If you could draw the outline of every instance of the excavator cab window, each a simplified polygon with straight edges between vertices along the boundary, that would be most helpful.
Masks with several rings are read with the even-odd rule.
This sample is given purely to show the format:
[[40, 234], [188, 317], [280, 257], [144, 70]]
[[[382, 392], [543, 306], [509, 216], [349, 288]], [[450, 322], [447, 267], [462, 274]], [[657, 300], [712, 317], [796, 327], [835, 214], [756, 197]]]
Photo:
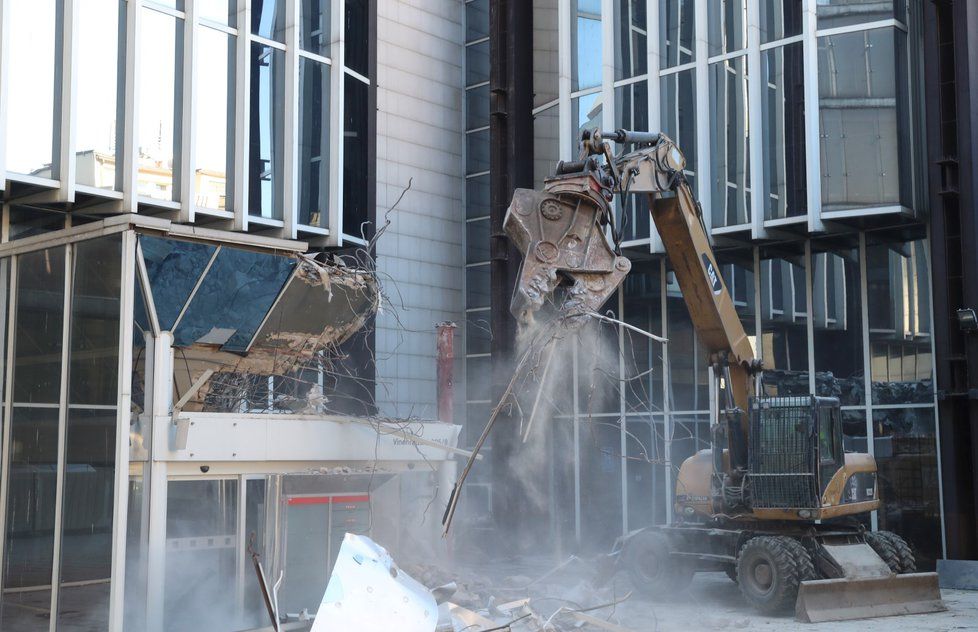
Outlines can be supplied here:
[[817, 424], [820, 478], [821, 486], [823, 490], [839, 468], [843, 466], [843, 449], [841, 437], [841, 415], [837, 400], [824, 401], [817, 397]]

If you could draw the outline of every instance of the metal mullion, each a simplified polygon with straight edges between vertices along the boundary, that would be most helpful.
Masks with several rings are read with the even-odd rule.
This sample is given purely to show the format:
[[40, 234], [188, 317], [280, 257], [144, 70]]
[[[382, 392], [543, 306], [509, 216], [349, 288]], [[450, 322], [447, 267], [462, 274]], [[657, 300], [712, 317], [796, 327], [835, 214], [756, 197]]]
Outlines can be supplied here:
[[[872, 399], [872, 387], [871, 360], [869, 332], [868, 297], [867, 262], [866, 255], [866, 236], [864, 231], [859, 231], [858, 256], [860, 283], [860, 313], [862, 334], [864, 386], [864, 399], [863, 404], [866, 417], [867, 450], [871, 457], [875, 455], [873, 413], [871, 405]], [[871, 512], [871, 524], [873, 532], [878, 529], [878, 511]]]
[[489, 37], [487, 36], [475, 40], [465, 41], [465, 47], [467, 47], [483, 43], [489, 41]]
[[570, 94], [571, 98], [578, 98], [595, 94], [603, 93], [603, 86], [596, 86], [592, 87], [575, 91]]
[[115, 502], [113, 515], [111, 573], [108, 632], [124, 632], [125, 576], [127, 544], [129, 465], [129, 431], [131, 412], [133, 336], [133, 319], [135, 296], [134, 288], [136, 271], [136, 247], [138, 243], [134, 230], [122, 233], [120, 310], [117, 417], [116, 426], [114, 498]]
[[[185, 12], [163, 4], [158, 3], [156, 0], [142, 0], [144, 6], [148, 9], [173, 17], [179, 19], [185, 19]], [[191, 4], [194, 0], [190, 0], [185, 4]]]
[[122, 211], [137, 213], [139, 155], [138, 128], [139, 111], [139, 83], [141, 76], [138, 68], [140, 59], [140, 32], [142, 21], [143, 0], [128, 0], [125, 6], [125, 20], [126, 24], [124, 82], [123, 140], [120, 151], [122, 160], [121, 187], [123, 196]]
[[60, 61], [61, 82], [58, 103], [60, 120], [58, 134], [58, 154], [56, 175], [60, 182], [57, 201], [62, 202], [75, 202], [76, 168], [75, 133], [77, 114], [75, 105], [77, 92], [77, 44], [79, 7], [76, 0], [62, 0], [58, 9], [61, 13], [61, 31], [60, 36], [61, 50]]
[[[246, 525], [246, 482], [250, 476], [240, 475], [236, 477], [237, 483], [237, 532], [235, 540], [236, 544], [235, 558], [236, 562], [236, 576], [235, 583], [237, 604], [239, 611], [243, 611], [245, 607], [245, 556], [247, 544]], [[252, 474], [249, 478], [255, 478]]]
[[65, 270], [63, 312], [58, 427], [54, 528], [54, 538], [52, 562], [49, 626], [50, 632], [57, 632], [61, 563], [63, 539], [63, 524], [66, 457], [69, 368], [69, 361], [72, 323], [72, 303], [75, 251], [75, 244], [65, 246]]
[[746, 62], [747, 78], [747, 87], [748, 127], [750, 134], [748, 151], [750, 160], [751, 203], [750, 208], [751, 237], [755, 240], [764, 239], [767, 235], [764, 223], [764, 196], [757, 193], [766, 191], [766, 177], [764, 160], [762, 99], [764, 90], [761, 79], [760, 26], [759, 3], [749, 2], [747, 6], [747, 30], [748, 48]]
[[371, 80], [367, 77], [363, 75], [348, 67], [343, 66], [343, 72], [355, 78], [361, 82], [367, 85], [371, 85]]
[[344, 83], [345, 73], [340, 71], [345, 62], [344, 16], [345, 4], [342, 0], [330, 0], [331, 21], [330, 52], [336, 63], [330, 70], [329, 126], [329, 146], [334, 152], [329, 161], [329, 199], [327, 219], [330, 233], [326, 243], [330, 246], [342, 246], [344, 240], [343, 233], [343, 217], [342, 206], [343, 202], [344, 128], [343, 108], [345, 96]]
[[226, 35], [237, 36], [239, 32], [237, 28], [222, 23], [209, 18], [196, 16], [197, 23], [201, 26], [225, 33]]
[[713, 64], [724, 61], [727, 61], [741, 57], [747, 57], [750, 51], [749, 48], [745, 48], [725, 53], [709, 57], [707, 59], [707, 64]]
[[[534, 107], [531, 112], [534, 116], [540, 113], [553, 107], [559, 106], [559, 99], [555, 99], [543, 105]], [[478, 87], [484, 85], [489, 85], [488, 82], [484, 82], [484, 83], [469, 87]]]
[[[673, 518], [672, 485], [673, 476], [672, 469], [672, 431], [673, 427], [671, 409], [671, 375], [669, 359], [669, 345], [665, 343], [662, 347], [661, 357], [662, 365], [663, 408], [663, 459], [665, 463], [664, 476], [666, 516], [666, 523], [671, 525]], [[661, 335], [668, 340], [668, 317], [667, 274], [664, 258], [659, 258], [660, 294], [660, 318], [662, 325]]]
[[813, 233], [825, 231], [821, 217], [821, 188], [819, 98], [817, 41], [817, 21], [816, 0], [802, 0], [803, 79], [805, 140], [805, 157], [806, 165], [808, 232]]
[[464, 132], [466, 135], [471, 133], [475, 133], [484, 131], [488, 131], [490, 129], [488, 125], [487, 125], [476, 128], [468, 129]]
[[906, 25], [902, 22], [894, 18], [890, 18], [876, 21], [848, 25], [825, 29], [817, 29], [816, 33], [818, 37], [830, 36], [881, 29], [882, 28], [897, 28], [905, 32], [908, 30]]
[[204, 269], [201, 273], [191, 292], [185, 302], [173, 324], [170, 331], [175, 331], [178, 327], [182, 319], [211, 268], [217, 257], [223, 248], [223, 245], [219, 245], [212, 254], [210, 259]]
[[[629, 531], [628, 497], [627, 446], [626, 396], [625, 353], [625, 328], [618, 325], [618, 334], [619, 410], [619, 442], [620, 456], [619, 463], [620, 467], [622, 536], [626, 535]], [[624, 291], [620, 289], [618, 293], [618, 314], [620, 319], [624, 321], [625, 317], [624, 304]]]
[[813, 275], [814, 261], [811, 250], [811, 239], [806, 239], [804, 243], [804, 263], [806, 302], [806, 333], [807, 343], [809, 390], [811, 394], [816, 394], [816, 387], [814, 353], [814, 290]]
[[485, 176], [490, 175], [490, 171], [486, 170], [487, 171], [483, 171], [466, 174], [466, 179], [468, 179]]
[[252, 33], [247, 36], [250, 40], [280, 51], [286, 51], [286, 44], [273, 39], [271, 39]]
[[299, 149], [299, 24], [299, 2], [295, 0], [286, 0], [285, 5], [286, 18], [285, 41], [286, 39], [283, 126], [286, 131], [284, 142], [283, 176], [284, 188], [282, 217], [284, 224], [281, 237], [296, 239], [298, 235], [297, 224], [298, 220], [299, 184]]
[[[571, 0], [558, 0], [558, 129], [559, 159], [566, 160], [573, 160], [576, 140], [569, 132], [563, 131], [572, 129], [572, 73]], [[576, 524], [576, 533], [579, 543], [580, 539], [579, 520]]]
[[667, 76], [673, 74], [677, 74], [684, 71], [695, 69], [698, 65], [696, 61], [694, 61], [661, 69], [658, 70], [658, 75], [661, 77]]
[[759, 47], [761, 51], [769, 50], [775, 48], [781, 47], [795, 43], [802, 42], [804, 38], [804, 34], [801, 34], [765, 43], [761, 43]]
[[[940, 511], [942, 556], [947, 560], [947, 550], [945, 516], [943, 492], [944, 492], [941, 452], [941, 435], [939, 422], [940, 408], [938, 404], [938, 395], [936, 387], [936, 380], [932, 379], [935, 441], [936, 445], [939, 507]], [[933, 267], [926, 265], [927, 271], [929, 318], [931, 332], [934, 332], [933, 285]], [[922, 244], [927, 257], [927, 261], [931, 262], [930, 240], [932, 236], [929, 222], [926, 228], [926, 238]], [[935, 373], [934, 359], [936, 356], [936, 347], [935, 336], [930, 335], [931, 349], [931, 359], [930, 366], [932, 377]]]
[[635, 76], [613, 81], [613, 87], [617, 88], [632, 85], [648, 79], [650, 75], [646, 74]]
[[2, 456], [0, 456], [0, 523], [0, 572], [0, 606], [2, 606], [3, 582], [5, 577], [6, 523], [10, 476], [11, 433], [14, 365], [14, 352], [15, 342], [13, 333], [16, 325], [17, 271], [19, 256], [15, 255], [9, 258], [9, 269], [7, 329], [5, 356], [3, 416], [2, 431]]
[[[710, 110], [709, 69], [707, 30], [708, 18], [706, 2], [701, 0], [694, 4], [694, 23], [695, 27], [694, 40], [695, 51], [694, 62], [696, 70], [695, 75], [695, 106], [697, 162], [695, 168], [697, 173], [696, 194], [703, 209], [712, 209], [711, 166], [709, 161], [712, 154], [710, 132], [707, 122], [711, 120]], [[702, 213], [702, 218], [709, 240], [713, 242], [711, 231], [713, 212]]]
[[[332, 67], [332, 58], [324, 56], [302, 49], [296, 43], [296, 52], [299, 57], [309, 59]], [[295, 17], [298, 23], [299, 18]]]
[[249, 111], [250, 85], [250, 56], [251, 38], [247, 35], [250, 27], [250, 2], [240, 2], [236, 17], [238, 36], [235, 43], [235, 102], [234, 149], [233, 156], [234, 172], [232, 198], [232, 209], [234, 216], [231, 224], [235, 230], [243, 231], [248, 229], [249, 153], [250, 128]]
[[158, 336], [160, 332], [160, 327], [151, 285], [146, 267], [141, 245], [137, 239], [134, 255], [137, 265], [138, 281], [139, 281], [144, 299], [144, 305], [148, 314], [151, 329], [154, 336]]
[[580, 444], [580, 408], [578, 383], [579, 363], [578, 355], [580, 345], [572, 345], [572, 385], [573, 399], [572, 403], [573, 419], [573, 465], [574, 487], [574, 510], [575, 540], [579, 546], [582, 541], [582, 518]]
[[[10, 21], [9, 17], [11, 0], [0, 0], [0, 136], [6, 132], [8, 84], [9, 80], [9, 43]], [[6, 152], [5, 147], [0, 153], [0, 191], [4, 191], [6, 184]]]
[[176, 200], [181, 204], [177, 215], [177, 220], [183, 222], [193, 222], [195, 217], [196, 203], [195, 190], [196, 148], [196, 122], [195, 99], [198, 73], [197, 62], [197, 40], [198, 30], [195, 0], [191, 0], [186, 3], [186, 10], [183, 25], [183, 67], [180, 79], [181, 91], [180, 140], [180, 165], [179, 172], [172, 175], [179, 178], [179, 195]]

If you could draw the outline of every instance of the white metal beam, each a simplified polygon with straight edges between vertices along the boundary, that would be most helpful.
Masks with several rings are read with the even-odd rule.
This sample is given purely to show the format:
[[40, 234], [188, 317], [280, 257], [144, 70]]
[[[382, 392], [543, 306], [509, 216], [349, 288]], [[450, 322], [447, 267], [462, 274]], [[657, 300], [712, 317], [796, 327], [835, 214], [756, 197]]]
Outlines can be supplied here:
[[76, 171], [75, 134], [77, 114], [76, 102], [77, 88], [77, 61], [79, 9], [78, 0], [62, 0], [58, 9], [62, 12], [62, 30], [60, 34], [61, 52], [59, 67], [61, 74], [61, 83], [57, 99], [59, 108], [58, 151], [56, 169], [52, 176], [60, 180], [60, 184], [57, 199], [62, 202], [75, 202]]
[[749, 144], [751, 195], [750, 213], [751, 235], [754, 240], [766, 238], [766, 230], [764, 226], [764, 208], [767, 197], [766, 166], [763, 145], [763, 97], [767, 89], [766, 82], [762, 81], [760, 42], [760, 8], [758, 2], [747, 2], [747, 45], [748, 49], [746, 61], [748, 96], [748, 128], [750, 132]]
[[823, 232], [825, 228], [821, 218], [821, 175], [818, 67], [817, 36], [817, 11], [816, 0], [802, 0], [803, 65], [804, 71], [805, 148], [808, 218], [808, 231], [812, 233]]
[[[189, 0], [185, 5], [183, 24], [183, 61], [178, 89], [180, 90], [180, 127], [179, 170], [175, 170], [173, 177], [179, 180], [179, 193], [173, 197], [181, 204], [176, 218], [182, 222], [194, 222], [196, 206], [196, 193], [195, 188], [197, 119], [195, 104], [198, 74], [197, 45], [198, 32], [196, 0]], [[181, 23], [177, 20], [178, 29]], [[204, 63], [212, 63], [211, 59]]]
[[[9, 496], [11, 443], [12, 439], [11, 426], [12, 415], [14, 350], [13, 335], [16, 325], [17, 295], [17, 269], [19, 257], [14, 255], [8, 259], [9, 271], [8, 295], [6, 321], [6, 330], [8, 334], [3, 340], [5, 346], [4, 353], [6, 371], [4, 373], [4, 388], [2, 438], [2, 456], [0, 456], [0, 472], [4, 473], [0, 477], [0, 539], [6, 539], [7, 504]], [[0, 546], [0, 603], [2, 603], [4, 573], [2, 569], [6, 568], [4, 561], [6, 546]]]
[[236, 17], [237, 32], [235, 62], [235, 93], [233, 175], [232, 208], [234, 216], [232, 224], [235, 230], [244, 231], [248, 228], [248, 212], [249, 201], [248, 196], [250, 123], [249, 119], [250, 79], [250, 51], [251, 47], [250, 2], [239, 2]]
[[[7, 107], [9, 76], [10, 36], [10, 4], [12, 0], [0, 0], [0, 137], [5, 138], [5, 132], [7, 128]], [[0, 144], [0, 191], [4, 191], [6, 184], [6, 150], [5, 142]]]
[[124, 212], [137, 212], [139, 156], [139, 141], [138, 134], [139, 114], [138, 110], [140, 74], [139, 70], [140, 56], [140, 32], [142, 21], [142, 0], [127, 0], [125, 7], [125, 42], [124, 89], [123, 138], [119, 155], [123, 174], [121, 178], [123, 195], [122, 208]]
[[281, 237], [292, 239], [297, 238], [297, 212], [298, 202], [301, 198], [298, 188], [299, 158], [298, 148], [301, 141], [299, 134], [299, 53], [300, 3], [296, 0], [287, 0], [285, 4], [286, 8], [285, 42], [284, 121], [283, 127], [286, 132], [285, 150], [283, 160], [283, 215], [284, 227], [281, 232]]
[[329, 187], [328, 224], [329, 234], [325, 243], [330, 246], [343, 246], [343, 176], [344, 120], [343, 113], [345, 94], [344, 82], [345, 44], [344, 26], [345, 22], [345, 2], [341, 0], [330, 0], [330, 55], [333, 63], [330, 67], [329, 132], [331, 154], [329, 158]]
[[695, 167], [697, 196], [703, 210], [703, 221], [708, 238], [713, 242], [712, 229], [712, 200], [711, 159], [712, 153], [709, 123], [710, 119], [709, 67], [708, 62], [709, 51], [708, 42], [708, 13], [706, 0], [697, 0], [694, 9], [695, 88], [695, 104], [697, 163]]

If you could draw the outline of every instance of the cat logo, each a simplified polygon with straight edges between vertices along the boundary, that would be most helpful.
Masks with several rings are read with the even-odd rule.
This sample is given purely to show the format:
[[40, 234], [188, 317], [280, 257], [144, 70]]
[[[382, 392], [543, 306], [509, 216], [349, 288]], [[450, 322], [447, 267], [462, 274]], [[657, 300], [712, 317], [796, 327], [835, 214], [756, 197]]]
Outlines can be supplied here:
[[723, 287], [720, 278], [715, 269], [712, 262], [706, 254], [702, 254], [702, 258], [705, 270], [713, 291], [714, 295], [719, 295], [722, 291]]

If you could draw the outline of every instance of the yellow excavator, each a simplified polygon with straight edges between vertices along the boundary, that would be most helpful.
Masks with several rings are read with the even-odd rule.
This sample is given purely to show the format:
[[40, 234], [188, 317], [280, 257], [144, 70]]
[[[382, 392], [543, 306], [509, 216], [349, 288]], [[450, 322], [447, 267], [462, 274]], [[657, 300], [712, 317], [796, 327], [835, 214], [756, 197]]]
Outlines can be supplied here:
[[[911, 546], [894, 532], [868, 531], [857, 518], [879, 508], [876, 462], [871, 455], [844, 452], [839, 400], [831, 397], [767, 395], [758, 387], [763, 373], [721, 275], [702, 220], [702, 212], [684, 176], [685, 157], [665, 134], [622, 130], [603, 132], [595, 129], [582, 131], [580, 160], [560, 163], [541, 191], [517, 189], [504, 221], [505, 230], [524, 256], [510, 309], [520, 322], [527, 322], [548, 301], [563, 296], [559, 311], [567, 326], [578, 326], [603, 305], [629, 272], [631, 263], [619, 250], [620, 233], [614, 222], [614, 195], [648, 194], [650, 213], [677, 279], [698, 337], [708, 356], [711, 378], [711, 447], [684, 460], [677, 475], [673, 524], [644, 527], [619, 539], [611, 556], [626, 570], [639, 590], [661, 598], [686, 587], [696, 572], [724, 570], [738, 585], [745, 599], [762, 613], [781, 613], [793, 608], [798, 620], [813, 622], [944, 611], [936, 573], [917, 573]], [[623, 149], [614, 155], [610, 140]]]

